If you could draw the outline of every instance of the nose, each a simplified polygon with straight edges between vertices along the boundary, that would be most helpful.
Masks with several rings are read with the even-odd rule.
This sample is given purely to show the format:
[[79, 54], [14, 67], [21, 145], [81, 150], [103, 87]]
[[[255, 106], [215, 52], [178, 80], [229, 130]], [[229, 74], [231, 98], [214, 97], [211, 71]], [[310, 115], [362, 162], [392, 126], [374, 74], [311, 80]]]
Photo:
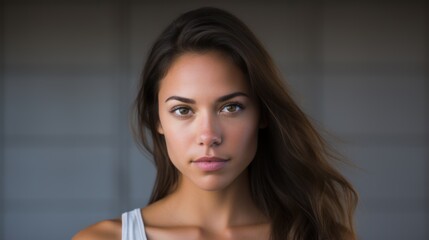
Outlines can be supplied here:
[[198, 145], [210, 147], [221, 145], [222, 141], [221, 126], [216, 116], [211, 116], [211, 114], [203, 114], [205, 115], [201, 116], [199, 127], [199, 135], [198, 133], [197, 141]]

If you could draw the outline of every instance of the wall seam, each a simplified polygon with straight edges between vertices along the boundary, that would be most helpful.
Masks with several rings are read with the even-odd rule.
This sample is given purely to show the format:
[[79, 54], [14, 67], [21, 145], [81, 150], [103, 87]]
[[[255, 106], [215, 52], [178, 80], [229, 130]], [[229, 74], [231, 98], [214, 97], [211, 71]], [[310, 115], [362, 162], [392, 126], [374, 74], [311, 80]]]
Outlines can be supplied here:
[[129, 128], [128, 115], [129, 117], [128, 96], [128, 91], [130, 83], [129, 75], [130, 65], [129, 55], [130, 33], [130, 5], [129, 1], [119, 1], [117, 3], [118, 7], [117, 9], [118, 19], [116, 33], [118, 37], [118, 69], [119, 73], [116, 81], [116, 85], [118, 93], [117, 117], [118, 121], [116, 130], [118, 131], [117, 146], [117, 158], [118, 173], [117, 171], [118, 183], [119, 202], [117, 205], [120, 211], [128, 210], [131, 205], [130, 178], [130, 154], [129, 152], [130, 140], [128, 136]]
[[325, 128], [325, 118], [324, 114], [325, 106], [324, 104], [326, 103], [324, 95], [325, 72], [324, 53], [324, 31], [325, 25], [324, 27], [325, 21], [324, 17], [325, 15], [325, 1], [320, 1], [316, 6], [316, 10], [317, 15], [314, 19], [318, 21], [313, 25], [315, 25], [314, 32], [314, 45], [315, 43], [314, 56], [315, 61], [313, 64], [315, 75], [314, 74], [317, 84], [317, 93], [316, 93], [318, 97], [317, 106], [316, 106], [318, 110], [317, 113], [318, 124], [322, 125], [323, 128]]
[[6, 211], [5, 204], [5, 172], [5, 134], [4, 119], [5, 115], [4, 113], [5, 91], [5, 87], [4, 80], [5, 76], [4, 72], [5, 56], [4, 32], [5, 24], [5, 15], [6, 10], [4, 1], [0, 1], [0, 63], [0, 239], [5, 239], [5, 215]]
[[425, 127], [426, 133], [425, 132], [426, 140], [425, 138], [426, 146], [426, 191], [425, 198], [426, 206], [426, 218], [425, 239], [429, 239], [429, 3], [427, 0], [424, 5], [425, 9], [424, 13], [425, 29], [424, 39], [425, 41], [425, 69], [426, 69], [425, 73], [425, 98], [426, 106], [424, 115], [426, 124], [426, 129]]

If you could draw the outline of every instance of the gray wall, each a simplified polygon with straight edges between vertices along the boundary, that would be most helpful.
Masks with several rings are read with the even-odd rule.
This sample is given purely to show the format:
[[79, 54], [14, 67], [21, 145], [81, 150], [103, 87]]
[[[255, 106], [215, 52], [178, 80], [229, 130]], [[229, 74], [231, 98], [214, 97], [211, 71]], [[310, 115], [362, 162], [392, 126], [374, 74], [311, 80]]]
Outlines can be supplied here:
[[[174, 1], [149, 1], [145, 3], [129, 1], [30, 1], [16, 1], [3, 2], [0, 42], [2, 59], [0, 85], [0, 239], [67, 239], [79, 229], [102, 219], [117, 217], [124, 211], [144, 206], [148, 198], [155, 174], [147, 156], [139, 152], [131, 136], [128, 123], [131, 103], [136, 92], [137, 80], [148, 48], [162, 28], [180, 13], [202, 5], [204, 1], [191, 1], [186, 4], [179, 4]], [[429, 239], [429, 96], [428, 5], [420, 1], [405, 1], [327, 1], [318, 4], [302, 1], [207, 1], [210, 5], [224, 8], [233, 12], [245, 21], [261, 39], [271, 53], [294, 93], [296, 100], [315, 121], [332, 135], [329, 139], [358, 168], [340, 167], [360, 193], [361, 198], [357, 214], [357, 226], [361, 239]]]

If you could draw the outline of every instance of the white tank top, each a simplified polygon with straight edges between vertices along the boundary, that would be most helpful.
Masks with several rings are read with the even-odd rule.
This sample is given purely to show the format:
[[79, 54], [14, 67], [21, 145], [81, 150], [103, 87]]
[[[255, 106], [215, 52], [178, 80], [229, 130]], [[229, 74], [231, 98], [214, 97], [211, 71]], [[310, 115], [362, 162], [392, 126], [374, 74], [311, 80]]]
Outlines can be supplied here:
[[134, 209], [134, 210], [122, 214], [122, 240], [147, 240], [146, 234], [145, 233], [145, 229], [140, 209]]

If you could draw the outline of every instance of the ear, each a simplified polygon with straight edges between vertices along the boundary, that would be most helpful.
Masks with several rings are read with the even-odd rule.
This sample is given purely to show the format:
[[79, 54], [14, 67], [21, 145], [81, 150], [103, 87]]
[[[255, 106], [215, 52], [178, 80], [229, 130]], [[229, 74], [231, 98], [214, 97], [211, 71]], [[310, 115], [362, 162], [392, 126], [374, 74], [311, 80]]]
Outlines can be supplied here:
[[160, 121], [157, 125], [157, 132], [162, 135], [164, 134], [164, 132], [161, 124]]

